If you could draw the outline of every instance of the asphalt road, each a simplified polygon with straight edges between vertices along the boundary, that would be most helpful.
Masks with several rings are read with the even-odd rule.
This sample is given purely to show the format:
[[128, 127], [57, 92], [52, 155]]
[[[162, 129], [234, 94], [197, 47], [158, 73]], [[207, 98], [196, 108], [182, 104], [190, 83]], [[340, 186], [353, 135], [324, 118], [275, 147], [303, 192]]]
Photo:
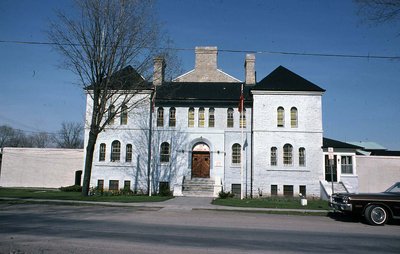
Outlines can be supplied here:
[[400, 253], [400, 224], [377, 227], [370, 226], [358, 221], [348, 220], [342, 217], [336, 218], [312, 216], [294, 216], [253, 213], [194, 210], [171, 211], [154, 208], [89, 206], [73, 206], [34, 204], [0, 204], [0, 253], [194, 253], [359, 253]]

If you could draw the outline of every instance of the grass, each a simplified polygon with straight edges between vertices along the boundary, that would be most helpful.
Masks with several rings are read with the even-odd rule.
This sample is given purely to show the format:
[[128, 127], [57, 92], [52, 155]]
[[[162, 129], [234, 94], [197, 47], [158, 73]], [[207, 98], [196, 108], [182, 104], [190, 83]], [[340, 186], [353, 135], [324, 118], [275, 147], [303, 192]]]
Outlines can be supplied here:
[[213, 201], [213, 205], [232, 206], [238, 207], [261, 208], [273, 208], [288, 209], [321, 210], [329, 210], [330, 208], [327, 201], [317, 199], [313, 200], [308, 200], [307, 206], [301, 206], [300, 199], [296, 198], [281, 198], [265, 198], [245, 199], [241, 200], [236, 198], [221, 199], [217, 199]]
[[158, 202], [167, 200], [172, 197], [158, 196], [151, 196], [151, 197], [143, 195], [116, 196], [92, 196], [86, 197], [82, 196], [80, 192], [63, 192], [59, 190], [55, 189], [47, 189], [7, 188], [0, 188], [0, 197], [28, 199], [48, 199], [65, 200], [88, 201], [111, 202], [121, 202], [125, 203], [138, 202]]

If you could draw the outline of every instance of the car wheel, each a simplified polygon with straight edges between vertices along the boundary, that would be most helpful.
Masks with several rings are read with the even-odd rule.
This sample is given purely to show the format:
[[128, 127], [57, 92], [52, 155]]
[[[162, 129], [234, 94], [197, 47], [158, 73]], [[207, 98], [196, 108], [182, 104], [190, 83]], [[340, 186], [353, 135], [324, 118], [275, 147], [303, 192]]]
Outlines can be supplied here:
[[370, 205], [372, 206], [368, 206], [365, 211], [365, 217], [368, 223], [372, 225], [384, 225], [386, 222], [388, 218], [388, 215], [386, 210], [382, 206], [376, 205]]

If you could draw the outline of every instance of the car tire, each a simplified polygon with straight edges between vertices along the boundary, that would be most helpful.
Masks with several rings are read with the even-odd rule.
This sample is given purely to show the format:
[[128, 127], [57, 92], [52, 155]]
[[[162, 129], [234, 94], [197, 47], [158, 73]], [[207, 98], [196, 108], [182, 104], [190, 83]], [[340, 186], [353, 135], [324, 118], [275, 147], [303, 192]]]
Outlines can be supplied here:
[[364, 214], [367, 221], [370, 225], [378, 226], [379, 225], [383, 225], [387, 222], [388, 218], [388, 214], [387, 210], [383, 207], [379, 205], [369, 205], [365, 210], [365, 214]]

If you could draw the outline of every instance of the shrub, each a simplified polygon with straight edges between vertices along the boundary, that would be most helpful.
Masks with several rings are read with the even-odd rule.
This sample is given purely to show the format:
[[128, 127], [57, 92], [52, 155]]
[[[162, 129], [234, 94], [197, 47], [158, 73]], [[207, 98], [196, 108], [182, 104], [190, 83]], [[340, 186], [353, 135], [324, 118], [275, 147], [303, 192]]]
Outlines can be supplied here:
[[223, 199], [232, 198], [236, 195], [232, 194], [234, 193], [221, 191], [219, 193], [219, 198]]
[[71, 185], [73, 186], [60, 187], [59, 190], [65, 192], [82, 192], [82, 186], [76, 185]]

